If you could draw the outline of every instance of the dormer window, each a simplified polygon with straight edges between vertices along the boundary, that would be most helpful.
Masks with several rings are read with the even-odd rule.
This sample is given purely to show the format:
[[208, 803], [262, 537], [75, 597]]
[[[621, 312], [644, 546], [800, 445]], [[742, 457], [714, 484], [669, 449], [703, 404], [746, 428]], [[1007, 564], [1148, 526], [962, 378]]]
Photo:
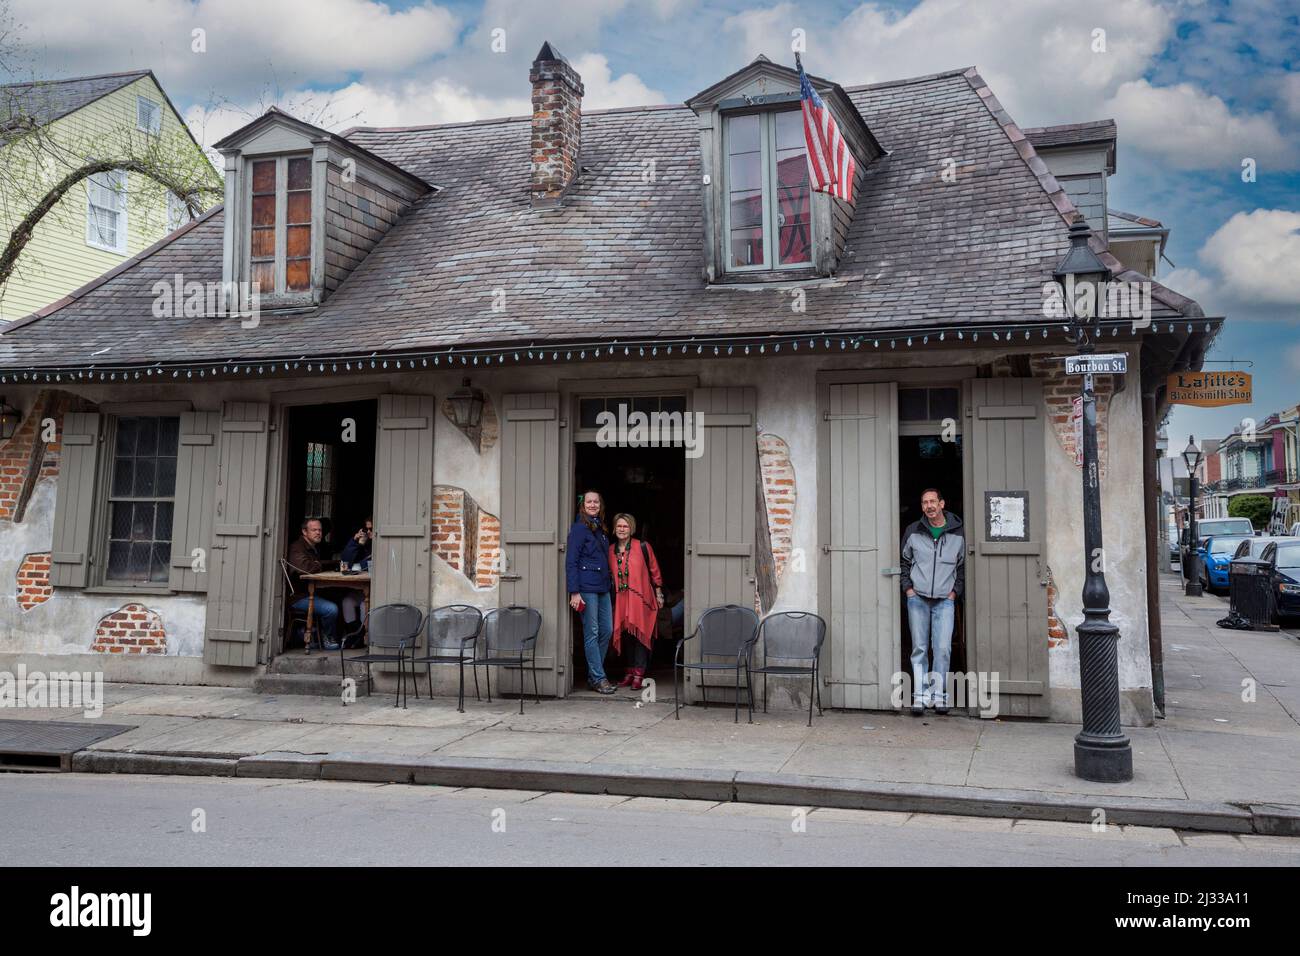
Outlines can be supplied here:
[[727, 270], [736, 271], [805, 268], [811, 265], [813, 252], [811, 196], [802, 114], [798, 109], [728, 116], [725, 121]]
[[311, 156], [299, 156], [283, 156], [251, 160], [249, 236], [248, 256], [250, 281], [257, 283], [262, 296], [311, 292], [312, 166]]

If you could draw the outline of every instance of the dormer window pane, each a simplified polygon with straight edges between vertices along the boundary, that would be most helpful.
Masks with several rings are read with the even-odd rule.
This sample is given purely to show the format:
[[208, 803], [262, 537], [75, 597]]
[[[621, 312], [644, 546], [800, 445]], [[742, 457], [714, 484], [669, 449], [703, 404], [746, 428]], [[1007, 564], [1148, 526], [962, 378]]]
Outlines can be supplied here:
[[774, 115], [775, 134], [778, 212], [778, 256], [780, 264], [811, 263], [811, 195], [802, 112], [790, 111]]
[[311, 183], [310, 174], [310, 161], [306, 158], [291, 158], [288, 162], [287, 218], [286, 241], [286, 289], [290, 291], [304, 291], [310, 288]]
[[250, 280], [258, 284], [260, 295], [306, 292], [311, 290], [312, 222], [312, 159], [307, 156], [284, 157], [250, 160], [250, 216], [248, 253]]
[[[811, 193], [801, 112], [796, 110], [729, 116], [725, 126], [727, 220], [726, 225], [728, 269], [737, 270], [808, 266], [812, 261]], [[770, 236], [777, 238], [775, 262], [768, 250]]]
[[262, 294], [270, 294], [276, 290], [275, 277], [276, 196], [276, 160], [263, 160], [252, 162], [252, 209], [250, 239], [250, 256], [251, 280]]

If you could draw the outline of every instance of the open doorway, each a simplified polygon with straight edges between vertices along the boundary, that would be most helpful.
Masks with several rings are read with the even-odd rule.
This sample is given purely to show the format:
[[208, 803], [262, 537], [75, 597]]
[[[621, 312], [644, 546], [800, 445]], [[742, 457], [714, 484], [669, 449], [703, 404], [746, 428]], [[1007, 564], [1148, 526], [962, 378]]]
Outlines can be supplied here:
[[[941, 492], [946, 510], [966, 521], [963, 474], [963, 445], [958, 416], [960, 389], [955, 386], [900, 387], [898, 391], [900, 528], [905, 530], [912, 522], [924, 519], [920, 506], [922, 495], [927, 488], [936, 488]], [[953, 673], [967, 671], [964, 601], [959, 601], [956, 608], [950, 669]], [[904, 600], [901, 607], [902, 667], [910, 672], [911, 637], [906, 605]]]
[[[674, 622], [673, 606], [684, 610], [686, 461], [684, 448], [605, 446], [592, 440], [575, 442], [574, 461], [574, 500], [565, 504], [566, 532], [577, 513], [578, 497], [587, 489], [599, 491], [604, 498], [611, 539], [613, 516], [619, 512], [631, 514], [637, 522], [636, 537], [647, 542], [653, 550], [663, 576], [666, 607], [661, 610], [647, 674], [663, 687], [672, 681], [672, 662], [675, 642], [681, 633], [680, 614]], [[575, 692], [585, 691], [587, 671], [580, 617], [569, 614], [572, 630], [572, 686]], [[676, 399], [665, 397], [660, 406], [660, 398], [608, 400], [609, 408], [616, 409], [620, 401], [636, 407], [653, 402], [658, 410], [671, 411]], [[615, 682], [624, 674], [624, 661], [611, 647], [604, 666], [609, 679]], [[583, 407], [583, 425], [587, 426], [589, 408]]]
[[[279, 556], [285, 555], [291, 542], [299, 536], [303, 519], [315, 518], [321, 521], [323, 535], [319, 550], [325, 563], [338, 562], [350, 538], [372, 517], [374, 495], [377, 404], [375, 400], [291, 407], [288, 413], [287, 432], [285, 538], [280, 544]], [[287, 606], [283, 650], [303, 646], [301, 627], [292, 627]], [[317, 589], [317, 597], [326, 597], [338, 603], [346, 589]]]

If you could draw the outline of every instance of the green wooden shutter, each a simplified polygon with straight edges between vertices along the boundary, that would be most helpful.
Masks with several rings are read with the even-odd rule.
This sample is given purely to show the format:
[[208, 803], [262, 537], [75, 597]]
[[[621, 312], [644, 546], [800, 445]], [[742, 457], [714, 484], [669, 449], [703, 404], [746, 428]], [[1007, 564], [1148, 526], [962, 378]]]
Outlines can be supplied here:
[[262, 589], [268, 582], [264, 573], [263, 538], [269, 430], [269, 407], [266, 403], [226, 402], [223, 408], [218, 441], [218, 459], [211, 548], [208, 558], [208, 591], [204, 654], [205, 663], [248, 668], [256, 665]]
[[[221, 412], [187, 412], [180, 415], [179, 440], [169, 586], [175, 591], [204, 592], [208, 590], [207, 562], [212, 545], [212, 533], [218, 461], [218, 440], [221, 433]], [[195, 571], [195, 549], [201, 549], [202, 571]]]
[[[559, 395], [552, 392], [503, 395], [501, 505], [501, 543], [504, 563], [500, 577], [499, 605], [520, 605], [538, 608], [544, 620], [537, 648], [538, 685], [541, 693], [558, 694], [562, 690], [558, 682], [557, 653], [559, 626], [569, 627], [568, 609], [561, 613], [559, 477]], [[517, 675], [502, 675], [502, 689], [507, 692], [519, 691]]]
[[376, 536], [372, 551], [372, 607], [390, 603], [409, 603], [428, 611], [431, 594], [431, 565], [430, 556], [433, 461], [434, 398], [426, 395], [382, 395], [379, 400], [375, 477], [374, 521]]
[[[971, 478], [966, 499], [965, 528], [968, 552], [966, 581], [968, 634], [972, 656], [970, 669], [980, 674], [998, 674], [1000, 691], [999, 712], [1001, 716], [1049, 716], [1044, 427], [1045, 417], [1040, 380], [1014, 379], [971, 379], [968, 453], [971, 457]], [[1027, 496], [1028, 541], [989, 541], [986, 532], [986, 495], [990, 491], [1024, 492]]]
[[61, 458], [57, 489], [51, 561], [51, 584], [56, 587], [84, 587], [88, 586], [98, 482], [98, 464], [101, 452], [101, 416], [96, 413], [68, 413], [64, 416], [61, 440]]
[[900, 533], [898, 500], [896, 383], [822, 385], [819, 406], [821, 411], [818, 476], [821, 602], [829, 633], [821, 660], [831, 683], [830, 706], [881, 710], [891, 708], [892, 676], [900, 669], [901, 629], [898, 554]]
[[[717, 605], [732, 604], [755, 607], [755, 554], [757, 465], [756, 396], [754, 387], [695, 388], [691, 396], [691, 412], [702, 415], [701, 456], [687, 459], [687, 491], [688, 495], [686, 627], [690, 634], [703, 611]], [[687, 699], [698, 699], [694, 681], [687, 684]], [[698, 659], [697, 641], [686, 644], [694, 659]]]

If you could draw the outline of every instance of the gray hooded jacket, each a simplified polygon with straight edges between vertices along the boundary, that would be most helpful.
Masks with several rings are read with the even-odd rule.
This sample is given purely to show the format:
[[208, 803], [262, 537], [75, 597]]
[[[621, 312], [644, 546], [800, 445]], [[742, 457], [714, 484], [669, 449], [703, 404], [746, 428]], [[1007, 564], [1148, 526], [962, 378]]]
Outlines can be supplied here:
[[953, 513], [945, 511], [945, 526], [939, 538], [935, 539], [925, 518], [913, 522], [904, 532], [901, 553], [901, 587], [904, 593], [911, 587], [920, 596], [931, 598], [946, 598], [951, 591], [960, 598], [964, 591], [965, 546], [962, 520]]

